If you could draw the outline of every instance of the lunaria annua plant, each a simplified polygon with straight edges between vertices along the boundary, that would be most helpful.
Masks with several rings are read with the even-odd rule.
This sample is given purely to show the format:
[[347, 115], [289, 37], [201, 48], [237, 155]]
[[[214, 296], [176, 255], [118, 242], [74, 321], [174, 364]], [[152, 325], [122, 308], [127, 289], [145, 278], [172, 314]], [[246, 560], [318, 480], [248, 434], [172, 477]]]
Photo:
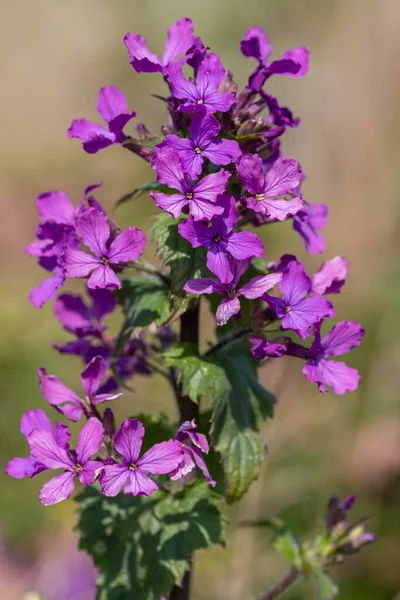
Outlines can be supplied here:
[[[220, 504], [238, 501], [258, 475], [264, 456], [264, 442], [257, 433], [263, 421], [273, 416], [274, 397], [257, 381], [257, 368], [270, 358], [297, 357], [304, 375], [322, 391], [340, 394], [357, 389], [360, 377], [356, 370], [335, 359], [359, 345], [365, 331], [357, 321], [342, 321], [326, 328], [326, 321], [336, 316], [331, 297], [339, 293], [347, 278], [347, 262], [342, 256], [327, 260], [315, 274], [307, 274], [304, 265], [289, 253], [273, 262], [263, 260], [264, 246], [256, 232], [274, 223], [290, 220], [310, 253], [323, 253], [327, 207], [304, 199], [301, 189], [305, 174], [297, 161], [282, 154], [280, 140], [287, 128], [297, 127], [299, 120], [264, 89], [272, 75], [299, 77], [307, 74], [309, 55], [305, 48], [294, 48], [270, 62], [272, 47], [261, 27], [249, 28], [239, 46], [253, 69], [245, 89], [238, 90], [232, 74], [224, 68], [218, 55], [194, 36], [192, 20], [184, 17], [169, 29], [162, 59], [150, 52], [143, 37], [128, 32], [124, 40], [132, 67], [138, 73], [156, 73], [164, 78], [166, 122], [159, 135], [153, 135], [145, 125], [137, 123], [135, 138], [123, 131], [136, 114], [117, 87], [102, 87], [96, 106], [104, 125], [81, 118], [72, 122], [67, 137], [81, 140], [84, 152], [92, 154], [113, 145], [130, 150], [147, 162], [151, 181], [123, 197], [124, 202], [147, 193], [159, 211], [150, 231], [162, 266], [155, 266], [142, 258], [148, 237], [134, 225], [122, 231], [94, 197], [100, 185], [89, 185], [76, 206], [61, 190], [41, 194], [36, 200], [39, 217], [36, 240], [25, 250], [50, 274], [29, 296], [36, 309], [54, 298], [55, 317], [72, 338], [63, 345], [53, 344], [59, 353], [77, 356], [82, 363], [81, 387], [71, 390], [55, 375], [38, 370], [40, 391], [57, 416], [80, 424], [76, 450], [70, 447], [70, 431], [65, 423], [51, 421], [42, 409], [30, 409], [21, 418], [21, 431], [29, 446], [28, 457], [11, 459], [5, 471], [14, 478], [33, 477], [47, 470], [39, 498], [45, 506], [70, 498], [78, 486], [80, 544], [92, 557], [99, 573], [98, 599], [189, 599], [191, 571], [196, 550], [224, 543], [224, 519]], [[326, 521], [314, 541], [301, 544], [282, 521], [270, 520], [245, 524], [273, 527], [276, 549], [284, 553], [293, 565], [287, 576], [262, 598], [273, 599], [304, 573], [314, 574], [319, 598], [330, 599], [338, 591], [325, 572], [326, 568], [374, 539], [361, 522], [351, 527], [346, 518], [353, 496], [341, 503], [333, 496]], [[160, 374], [170, 382], [177, 403], [179, 423], [162, 416], [136, 415], [134, 403], [122, 423], [115, 424], [113, 408], [136, 373], [144, 375]], [[201, 352], [199, 348], [200, 303], [215, 315], [217, 341]], [[69, 278], [82, 279], [82, 295], [60, 291]], [[113, 334], [107, 328], [107, 318], [116, 311], [123, 313], [119, 330]]]

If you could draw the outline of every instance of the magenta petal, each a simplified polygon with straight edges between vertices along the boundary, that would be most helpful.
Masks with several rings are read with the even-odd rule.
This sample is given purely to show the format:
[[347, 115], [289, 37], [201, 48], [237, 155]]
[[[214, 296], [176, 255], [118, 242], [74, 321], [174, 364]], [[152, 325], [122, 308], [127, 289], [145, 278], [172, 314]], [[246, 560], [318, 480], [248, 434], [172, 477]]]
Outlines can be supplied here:
[[283, 277], [280, 286], [281, 291], [287, 305], [292, 306], [298, 303], [309, 291], [311, 287], [311, 281], [304, 271], [304, 266], [296, 261], [291, 261], [283, 272]]
[[57, 445], [52, 433], [35, 429], [30, 435], [28, 440], [31, 451], [31, 455], [43, 465], [50, 469], [54, 469], [63, 468], [69, 470], [75, 465], [66, 452], [66, 450]]
[[257, 154], [244, 154], [241, 158], [238, 164], [237, 169], [238, 176], [244, 186], [251, 194], [255, 195], [264, 192], [264, 179], [265, 179], [262, 160]]
[[233, 257], [239, 260], [245, 259], [251, 257], [262, 257], [264, 250], [264, 246], [263, 244], [257, 235], [251, 232], [243, 231], [238, 232], [233, 232], [227, 240], [227, 249]]
[[289, 200], [273, 199], [266, 198], [263, 203], [265, 207], [268, 218], [275, 219], [282, 222], [289, 218], [291, 216], [293, 216], [303, 209], [304, 203], [300, 195], [299, 196]]
[[42, 395], [53, 407], [73, 421], [79, 421], [83, 412], [83, 404], [80, 398], [71, 390], [64, 385], [59, 379], [52, 375], [47, 375], [45, 369], [42, 368], [38, 370], [39, 382]]
[[211, 142], [203, 152], [204, 157], [208, 158], [213, 163], [217, 165], [226, 165], [237, 161], [242, 154], [239, 144], [235, 140], [219, 139], [217, 141]]
[[110, 465], [105, 465], [102, 470], [99, 478], [102, 492], [105, 496], [112, 497], [116, 496], [127, 482], [129, 477], [130, 471], [127, 465], [117, 464], [112, 464]]
[[54, 191], [52, 192], [44, 193], [38, 196], [36, 203], [39, 215], [40, 221], [42, 223], [49, 221], [59, 224], [74, 225], [75, 209], [69, 197], [64, 192], [58, 191]]
[[150, 497], [154, 491], [158, 489], [157, 484], [153, 481], [144, 473], [137, 469], [137, 470], [129, 472], [129, 478], [128, 483], [125, 487], [124, 494], [131, 494], [135, 496], [145, 495]]
[[146, 39], [137, 34], [127, 33], [124, 38], [124, 43], [127, 49], [130, 62], [137, 72], [162, 72], [162, 66], [161, 61], [158, 56], [149, 51], [147, 46]]
[[86, 246], [99, 258], [103, 257], [107, 252], [107, 248], [106, 244], [110, 236], [110, 229], [106, 215], [102, 211], [95, 209], [86, 209], [76, 221], [76, 232]]
[[59, 446], [67, 450], [69, 449], [69, 442], [71, 435], [67, 426], [57, 421], [53, 429], [53, 436], [58, 446]]
[[168, 441], [153, 445], [137, 462], [137, 466], [139, 470], [154, 474], [165, 474], [170, 472], [178, 466], [183, 461], [183, 453], [181, 444], [173, 439]]
[[176, 189], [183, 193], [184, 191], [184, 183], [185, 179], [183, 174], [182, 163], [177, 152], [173, 149], [167, 146], [165, 146], [158, 149], [156, 149], [152, 162], [152, 167], [157, 173], [157, 180], [171, 188]]
[[207, 266], [211, 272], [215, 274], [221, 282], [226, 284], [232, 281], [233, 277], [233, 274], [230, 267], [230, 263], [227, 257], [226, 246], [222, 243], [218, 244], [213, 244], [209, 250], [207, 254]]
[[37, 287], [32, 289], [29, 298], [36, 309], [41, 308], [45, 302], [54, 298], [56, 294], [58, 289], [64, 284], [65, 278], [64, 274], [60, 270], [51, 277], [42, 281]]
[[172, 89], [172, 95], [179, 99], [189, 99], [195, 102], [198, 98], [197, 90], [195, 85], [192, 81], [188, 81], [184, 76], [182, 72], [182, 67], [180, 63], [176, 62], [168, 66], [168, 68], [164, 69], [164, 73], [171, 85]]
[[103, 467], [103, 462], [99, 461], [87, 461], [84, 466], [78, 477], [80, 482], [84, 486], [92, 485], [95, 480], [97, 475]]
[[205, 461], [200, 450], [196, 447], [191, 447], [190, 450], [193, 456], [195, 462], [198, 467], [202, 472], [208, 484], [214, 487], [217, 483], [211, 477], [209, 472]]
[[86, 397], [90, 400], [92, 400], [96, 394], [97, 389], [99, 388], [102, 381], [105, 377], [107, 370], [107, 365], [103, 358], [98, 356], [93, 358], [82, 373], [81, 376], [82, 384]]
[[275, 196], [284, 195], [292, 192], [297, 188], [304, 178], [304, 175], [297, 161], [283, 157], [279, 157], [273, 164], [266, 176], [265, 183], [265, 193], [269, 196]]
[[309, 327], [313, 324], [325, 317], [334, 317], [334, 311], [331, 303], [325, 299], [320, 297], [314, 297], [312, 298], [306, 298], [297, 303], [284, 317], [282, 321], [282, 327], [285, 329], [294, 329], [302, 339], [306, 339], [309, 335]]
[[211, 202], [216, 202], [217, 196], [225, 192], [227, 183], [232, 174], [222, 169], [219, 172], [204, 176], [193, 188], [194, 196], [198, 199], [207, 200]]
[[74, 480], [75, 474], [71, 472], [67, 472], [56, 476], [45, 484], [40, 491], [39, 496], [40, 501], [45, 505], [52, 505], [57, 503], [70, 497], [74, 490]]
[[140, 452], [144, 435], [144, 428], [141, 422], [137, 419], [125, 419], [122, 424], [114, 439], [114, 444], [115, 448], [122, 456], [125, 462], [130, 463], [136, 463]]
[[267, 275], [254, 277], [237, 292], [237, 296], [244, 296], [249, 299], [254, 299], [259, 298], [265, 293], [274, 287], [278, 283], [282, 280], [282, 273], [272, 273]]
[[168, 28], [168, 39], [164, 49], [162, 61], [163, 65], [167, 65], [191, 48], [194, 44], [193, 22], [190, 18], [183, 17], [177, 21], [174, 25]]
[[144, 233], [139, 229], [135, 227], [129, 227], [114, 239], [110, 246], [108, 254], [109, 261], [114, 264], [126, 262], [137, 259], [143, 254], [143, 250], [146, 244], [146, 238]]
[[189, 203], [189, 212], [195, 221], [204, 220], [211, 220], [214, 216], [222, 214], [224, 210], [223, 206], [218, 205], [213, 202], [201, 199], [196, 196]]
[[282, 344], [271, 343], [264, 339], [260, 338], [252, 338], [251, 341], [254, 344], [251, 349], [251, 353], [256, 359], [260, 361], [267, 357], [281, 357], [286, 351], [286, 346]]
[[194, 219], [189, 217], [189, 218], [183, 221], [178, 224], [178, 230], [180, 235], [190, 242], [191, 246], [194, 248], [201, 246], [205, 246], [207, 247], [212, 244], [212, 233], [210, 229], [205, 225], [203, 223], [194, 221]]
[[245, 57], [252, 57], [258, 60], [260, 63], [267, 64], [267, 60], [272, 51], [272, 46], [269, 41], [267, 36], [261, 27], [256, 26], [248, 29], [246, 32], [244, 40], [241, 41], [240, 48]]
[[91, 456], [99, 451], [103, 438], [104, 428], [98, 418], [91, 417], [81, 430], [79, 434], [77, 448], [77, 462], [83, 466], [88, 461]]
[[231, 298], [224, 298], [221, 302], [218, 308], [216, 313], [216, 317], [217, 325], [221, 326], [226, 324], [229, 319], [234, 315], [240, 312], [240, 303], [237, 297]]
[[202, 279], [191, 279], [184, 285], [183, 290], [189, 293], [194, 294], [210, 294], [215, 293], [224, 295], [226, 292], [226, 286], [221, 283], [216, 279], [212, 278], [206, 278]]
[[110, 288], [121, 289], [121, 284], [118, 278], [110, 266], [106, 265], [100, 264], [93, 272], [89, 279], [87, 283], [88, 287], [92, 289], [103, 289], [108, 287]]
[[195, 467], [195, 464], [193, 459], [191, 453], [187, 447], [183, 446], [183, 460], [178, 467], [173, 470], [168, 474], [171, 480], [178, 480], [192, 472]]
[[333, 293], [339, 293], [346, 280], [348, 273], [348, 264], [345, 258], [337, 256], [323, 264], [319, 271], [314, 274], [312, 278], [312, 286], [311, 291], [316, 294], [321, 295]]
[[87, 307], [80, 296], [69, 294], [61, 294], [56, 300], [54, 304], [54, 310], [57, 320], [61, 323], [64, 328], [73, 333], [84, 332], [91, 330], [92, 326], [89, 309]]
[[325, 336], [323, 340], [323, 345], [326, 355], [335, 355], [335, 356], [347, 353], [352, 349], [360, 345], [362, 337], [364, 336], [365, 332], [360, 323], [353, 321], [343, 321], [336, 324]]
[[234, 259], [236, 258], [231, 258], [230, 261], [231, 265], [231, 269], [234, 276], [233, 278], [232, 285], [237, 286], [242, 275], [246, 272], [249, 267], [251, 263], [251, 258], [240, 260]]
[[91, 311], [94, 317], [97, 321], [101, 321], [105, 317], [111, 314], [114, 310], [116, 306], [116, 300], [112, 292], [108, 290], [89, 290], [89, 294], [92, 299], [92, 306]]
[[321, 359], [317, 361], [313, 360], [306, 363], [302, 371], [308, 378], [312, 382], [318, 383], [319, 391], [322, 392], [326, 391], [325, 386], [331, 386], [334, 393], [341, 395], [348, 391], [354, 391], [358, 387], [360, 376], [357, 370], [349, 367], [344, 362], [338, 362], [326, 359]]
[[15, 457], [8, 462], [5, 469], [5, 473], [10, 476], [17, 479], [21, 479], [27, 476], [30, 478], [34, 475], [46, 469], [47, 468], [36, 461], [33, 457], [29, 456], [24, 458]]
[[90, 122], [85, 119], [73, 120], [68, 131], [68, 136], [70, 139], [75, 138], [81, 139], [83, 143], [83, 147], [86, 152], [93, 154], [104, 148], [116, 143], [116, 136], [105, 128], [99, 125]]
[[182, 211], [183, 207], [189, 203], [188, 199], [182, 194], [177, 194], [167, 195], [163, 193], [150, 193], [149, 195], [153, 198], [157, 206], [168, 213], [172, 215], [175, 219], [178, 218]]
[[109, 123], [122, 114], [127, 113], [128, 111], [127, 101], [123, 93], [113, 86], [104, 87], [99, 90], [96, 108], [99, 113], [104, 120]]
[[298, 47], [289, 50], [283, 55], [280, 60], [284, 61], [288, 60], [293, 62], [298, 65], [298, 69], [294, 72], [280, 72], [285, 75], [289, 75], [295, 77], [301, 77], [305, 75], [308, 71], [309, 67], [309, 52], [307, 48], [303, 47]]
[[50, 420], [44, 411], [39, 409], [33, 409], [25, 412], [22, 417], [20, 423], [20, 430], [24, 437], [27, 439], [30, 434], [35, 429], [46, 431], [52, 431], [52, 426]]
[[101, 264], [100, 259], [84, 252], [65, 246], [62, 257], [63, 261], [64, 272], [67, 277], [75, 278], [76, 277], [86, 277], [92, 270], [97, 268]]
[[211, 140], [219, 134], [220, 130], [220, 124], [216, 118], [204, 111], [202, 111], [193, 115], [190, 127], [190, 138], [193, 142], [193, 146], [199, 147], [203, 152], [209, 147]]

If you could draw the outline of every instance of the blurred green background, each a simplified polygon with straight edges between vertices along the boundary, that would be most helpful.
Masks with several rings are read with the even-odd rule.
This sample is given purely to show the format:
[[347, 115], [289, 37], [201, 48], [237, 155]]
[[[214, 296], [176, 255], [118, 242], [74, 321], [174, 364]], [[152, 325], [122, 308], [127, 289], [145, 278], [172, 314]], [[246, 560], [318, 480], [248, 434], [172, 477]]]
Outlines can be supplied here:
[[[42, 191], [64, 189], [77, 204], [86, 184], [105, 182], [97, 197], [109, 211], [118, 197], [153, 177], [149, 166], [122, 149], [110, 148], [90, 157], [82, 151], [78, 141], [68, 141], [66, 132], [72, 118], [99, 119], [94, 108], [99, 87], [115, 84], [125, 92], [139, 120], [156, 133], [165, 119], [162, 103], [149, 96], [166, 91], [161, 76], [138, 74], [130, 67], [122, 39], [127, 30], [147, 37], [152, 51], [162, 51], [167, 27], [183, 15], [194, 19], [196, 32], [243, 85], [254, 63], [240, 55], [238, 45], [247, 27], [262, 25], [274, 45], [274, 58], [294, 46], [305, 45], [311, 50], [311, 70], [305, 79], [275, 77], [267, 88], [302, 119], [300, 127], [284, 134], [284, 153], [299, 160], [308, 176], [303, 189], [307, 199], [328, 204], [330, 212], [325, 259], [341, 253], [350, 260], [350, 277], [341, 295], [334, 299], [339, 319], [359, 319], [368, 331], [364, 343], [348, 357], [348, 364], [359, 369], [363, 377], [358, 391], [344, 396], [322, 395], [302, 376], [300, 362], [290, 358], [272, 362], [262, 372], [263, 381], [279, 398], [275, 419], [262, 430], [269, 452], [261, 476], [241, 503], [227, 510], [231, 520], [226, 549], [198, 552], [194, 580], [195, 600], [246, 600], [257, 596], [286, 570], [286, 562], [270, 550], [270, 535], [234, 528], [237, 520], [283, 516], [301, 537], [311, 534], [330, 494], [357, 494], [356, 516], [371, 515], [370, 528], [378, 534], [376, 543], [332, 574], [341, 587], [340, 600], [391, 600], [400, 598], [400, 508], [400, 418], [399, 407], [400, 339], [399, 160], [400, 79], [396, 62], [400, 46], [400, 1], [361, 0], [259, 0], [145, 1], [68, 0], [2, 1], [0, 29], [1, 124], [0, 153], [0, 269], [2, 292], [0, 298], [0, 455], [2, 468], [11, 457], [26, 454], [26, 444], [18, 430], [22, 411], [35, 407], [48, 409], [38, 390], [36, 371], [41, 365], [79, 390], [80, 362], [72, 357], [60, 357], [49, 345], [67, 339], [54, 319], [50, 303], [37, 312], [28, 301], [29, 289], [39, 283], [43, 273], [21, 249], [33, 239], [36, 223], [35, 197]], [[73, 546], [74, 503], [66, 502], [45, 509], [35, 497], [46, 476], [20, 482], [2, 475], [0, 501], [0, 599], [20, 600], [27, 589], [36, 586], [47, 561]], [[159, 380], [135, 379], [135, 394], [125, 396], [120, 415], [147, 410], [175, 413], [170, 393]], [[288, 223], [264, 231], [267, 257], [276, 259], [284, 252], [295, 253], [313, 272], [323, 258], [309, 255]], [[155, 212], [151, 198], [143, 198], [120, 209], [116, 215], [122, 226], [131, 223], [147, 229]], [[303, 583], [285, 597], [304, 600], [314, 597], [310, 582]], [[211, 319], [204, 314], [204, 325], [211, 333]]]

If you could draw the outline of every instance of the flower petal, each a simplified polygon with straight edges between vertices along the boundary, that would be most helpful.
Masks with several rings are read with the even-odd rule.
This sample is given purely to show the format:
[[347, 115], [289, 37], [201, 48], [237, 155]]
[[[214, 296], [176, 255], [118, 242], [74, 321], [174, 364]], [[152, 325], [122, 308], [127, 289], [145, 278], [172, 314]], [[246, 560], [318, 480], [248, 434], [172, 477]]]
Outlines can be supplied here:
[[52, 432], [52, 428], [51, 421], [43, 410], [37, 409], [33, 409], [25, 412], [22, 417], [20, 423], [20, 430], [24, 437], [27, 439], [30, 434], [35, 429]]
[[127, 482], [130, 472], [128, 466], [123, 464], [112, 464], [110, 465], [104, 465], [104, 466], [100, 474], [99, 480], [101, 485], [101, 490], [104, 495], [108, 497], [115, 497], [121, 490]]
[[63, 261], [64, 272], [66, 277], [75, 278], [86, 277], [101, 264], [100, 259], [84, 252], [65, 246], [62, 257]]
[[93, 272], [89, 279], [87, 283], [88, 287], [92, 289], [103, 289], [108, 287], [110, 288], [121, 289], [121, 284], [118, 278], [115, 273], [110, 266], [106, 265], [100, 264]]
[[163, 65], [167, 65], [191, 48], [194, 44], [193, 22], [190, 18], [183, 17], [177, 21], [174, 25], [168, 28], [168, 39], [164, 49], [162, 61]]
[[214, 202], [217, 200], [217, 196], [225, 192], [227, 183], [232, 174], [222, 169], [217, 172], [206, 176], [196, 183], [193, 189], [193, 198]]
[[146, 238], [144, 233], [139, 229], [135, 227], [129, 227], [114, 239], [110, 246], [108, 254], [109, 261], [114, 264], [126, 262], [139, 258], [143, 253], [144, 248], [146, 244]]
[[244, 154], [241, 158], [237, 166], [237, 170], [238, 176], [245, 188], [253, 195], [259, 194], [264, 192], [264, 182], [265, 178], [263, 168], [263, 164], [261, 158], [256, 154]]
[[348, 273], [348, 264], [345, 258], [337, 256], [323, 264], [319, 271], [314, 274], [312, 278], [312, 286], [311, 291], [316, 294], [321, 295], [333, 293], [339, 293], [346, 280]]
[[215, 242], [209, 249], [207, 256], [207, 266], [211, 272], [215, 274], [221, 282], [226, 284], [231, 282], [233, 278], [233, 274], [230, 267], [230, 262], [227, 257], [227, 253], [226, 244], [222, 243], [216, 244]]
[[52, 505], [57, 503], [70, 497], [74, 490], [74, 480], [75, 474], [72, 472], [67, 472], [56, 476], [45, 484], [40, 491], [39, 496], [40, 501], [45, 505]]
[[231, 233], [227, 241], [227, 249], [233, 257], [239, 260], [245, 259], [251, 257], [262, 257], [264, 252], [264, 246], [263, 244], [257, 235], [251, 232], [243, 231]]
[[207, 226], [200, 222], [196, 222], [193, 218], [189, 217], [189, 218], [183, 221], [178, 224], [178, 230], [180, 235], [188, 241], [189, 241], [192, 247], [195, 248], [202, 246], [209, 247], [212, 243], [212, 231]]
[[237, 292], [237, 296], [244, 296], [249, 299], [254, 299], [259, 298], [265, 293], [274, 287], [278, 283], [282, 280], [282, 273], [271, 273], [271, 274], [254, 277]]
[[175, 189], [183, 193], [187, 193], [184, 185], [185, 179], [183, 172], [182, 163], [177, 152], [173, 149], [167, 146], [156, 149], [152, 162], [152, 167], [157, 173], [157, 180], [171, 188]]
[[153, 474], [164, 474], [168, 473], [177, 467], [183, 460], [183, 452], [181, 444], [177, 441], [172, 440], [155, 444], [136, 462], [139, 470]]
[[53, 407], [72, 421], [79, 421], [83, 412], [83, 404], [80, 398], [73, 391], [68, 388], [56, 377], [52, 375], [47, 375], [45, 369], [41, 368], [38, 371], [40, 389], [43, 396]]
[[101, 258], [107, 254], [107, 248], [106, 244], [110, 236], [110, 229], [106, 215], [102, 211], [95, 209], [86, 209], [76, 221], [76, 232], [83, 242], [97, 257]]
[[147, 46], [146, 39], [137, 34], [127, 33], [124, 38], [124, 43], [127, 49], [130, 62], [137, 72], [162, 72], [162, 63], [158, 56], [149, 51]]
[[189, 203], [188, 199], [182, 194], [177, 194], [167, 195], [163, 193], [150, 193], [149, 195], [153, 198], [157, 206], [169, 214], [171, 214], [175, 219], [178, 218], [182, 211], [183, 207]]
[[237, 161], [242, 155], [239, 144], [235, 140], [219, 139], [210, 143], [206, 149], [201, 153], [215, 165], [226, 165]]
[[35, 308], [41, 308], [45, 302], [54, 298], [56, 294], [58, 289], [64, 284], [65, 278], [64, 274], [62, 273], [60, 268], [60, 270], [54, 273], [53, 276], [42, 281], [37, 287], [32, 289], [29, 298], [30, 302], [34, 305]]
[[304, 271], [304, 266], [296, 261], [291, 261], [283, 272], [282, 280], [280, 284], [280, 288], [286, 303], [289, 306], [293, 306], [302, 300], [309, 291], [311, 287], [311, 281]]
[[77, 459], [79, 464], [83, 466], [87, 463], [90, 457], [98, 452], [103, 440], [104, 428], [98, 418], [91, 417], [81, 430], [79, 434], [77, 448]]
[[91, 154], [97, 153], [100, 150], [116, 143], [116, 136], [105, 128], [85, 119], [73, 120], [70, 127], [68, 130], [68, 139], [77, 138], [82, 140], [84, 150]]
[[341, 395], [348, 391], [354, 391], [358, 387], [360, 376], [357, 370], [349, 367], [344, 363], [326, 359], [307, 361], [303, 369], [303, 372], [311, 382], [318, 383], [319, 391], [323, 392], [327, 391], [325, 386], [331, 386], [334, 393]]
[[46, 467], [37, 461], [33, 457], [29, 456], [24, 458], [16, 457], [10, 460], [7, 464], [5, 469], [5, 473], [10, 476], [17, 479], [21, 479], [27, 476], [31, 478], [35, 475], [47, 469]]
[[150, 497], [154, 491], [158, 489], [157, 484], [153, 481], [144, 473], [138, 469], [137, 470], [129, 472], [129, 479], [128, 483], [125, 488], [124, 494], [131, 494], [135, 496], [145, 495]]
[[333, 317], [335, 314], [331, 303], [325, 299], [320, 297], [314, 297], [312, 298], [306, 298], [297, 303], [289, 312], [287, 312], [282, 321], [282, 327], [285, 329], [292, 329], [297, 332], [300, 337], [304, 340], [309, 336], [309, 327], [313, 324], [325, 317]]
[[284, 221], [290, 217], [295, 215], [304, 208], [304, 203], [302, 197], [298, 196], [289, 200], [274, 199], [266, 198], [263, 202], [265, 209], [265, 213], [268, 218], [275, 219], [279, 221]]
[[115, 449], [119, 452], [126, 463], [136, 463], [140, 452], [145, 431], [142, 423], [137, 419], [125, 419], [122, 424], [114, 439], [114, 443]]
[[322, 343], [326, 355], [335, 355], [335, 356], [344, 354], [350, 351], [355, 347], [359, 346], [364, 335], [365, 331], [359, 323], [355, 321], [343, 321], [336, 324], [325, 336]]
[[202, 472], [208, 484], [214, 487], [217, 483], [211, 477], [209, 472], [205, 461], [200, 450], [196, 447], [191, 447], [190, 450], [193, 456], [195, 462], [197, 466]]
[[178, 467], [174, 469], [168, 474], [171, 480], [175, 481], [178, 480], [192, 472], [195, 467], [195, 464], [190, 451], [188, 447], [183, 446], [183, 460]]
[[88, 308], [84, 303], [81, 297], [77, 295], [67, 294], [61, 294], [56, 300], [54, 304], [54, 311], [57, 319], [65, 329], [72, 333], [80, 334], [84, 334], [91, 331], [93, 328], [90, 317], [90, 313]]
[[271, 168], [268, 172], [265, 179], [265, 193], [269, 196], [277, 196], [292, 193], [300, 184], [304, 178], [304, 175], [297, 161], [295, 160], [284, 157], [279, 157], [273, 164]]
[[98, 357], [93, 358], [82, 373], [81, 375], [82, 385], [86, 396], [91, 402], [94, 397], [102, 381], [105, 377], [107, 370], [107, 365], [105, 361], [101, 356], [96, 356]]
[[28, 440], [31, 451], [31, 455], [38, 461], [49, 469], [54, 469], [63, 468], [69, 471], [74, 465], [74, 463], [68, 455], [65, 449], [58, 446], [51, 432], [43, 431], [36, 429], [30, 435]]
[[189, 293], [194, 294], [210, 294], [215, 293], [225, 295], [226, 291], [226, 286], [214, 278], [205, 278], [201, 279], [189, 279], [183, 287], [183, 290]]
[[103, 462], [99, 461], [87, 461], [84, 466], [82, 471], [80, 472], [78, 477], [80, 482], [83, 486], [87, 486], [93, 484], [93, 483], [103, 467]]
[[189, 203], [189, 212], [195, 221], [204, 220], [210, 220], [217, 215], [221, 215], [224, 211], [224, 207], [214, 203], [195, 196]]
[[256, 58], [261, 63], [267, 65], [267, 60], [272, 51], [272, 47], [264, 30], [260, 27], [257, 26], [247, 29], [244, 40], [241, 41], [240, 48], [244, 56]]
[[40, 194], [36, 200], [36, 203], [39, 215], [40, 223], [43, 223], [49, 221], [59, 224], [74, 225], [75, 209], [69, 197], [63, 192], [57, 191]]
[[234, 315], [240, 312], [240, 303], [238, 297], [232, 298], [223, 298], [223, 299], [217, 309], [216, 316], [217, 325], [221, 326], [226, 324], [229, 319]]

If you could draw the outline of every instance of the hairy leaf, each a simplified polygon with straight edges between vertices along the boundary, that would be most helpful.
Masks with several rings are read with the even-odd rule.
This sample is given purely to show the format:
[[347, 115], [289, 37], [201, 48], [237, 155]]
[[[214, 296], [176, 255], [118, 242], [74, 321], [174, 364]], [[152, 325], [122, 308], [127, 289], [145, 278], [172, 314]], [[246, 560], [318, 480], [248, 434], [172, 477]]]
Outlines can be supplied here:
[[315, 580], [316, 578], [317, 594], [317, 600], [331, 600], [339, 593], [339, 589], [329, 577], [329, 576], [325, 574], [321, 567], [314, 569]]
[[115, 206], [118, 207], [122, 205], [131, 200], [136, 199], [150, 192], [160, 192], [167, 193], [171, 190], [166, 186], [155, 180], [147, 183], [125, 194], [121, 197], [117, 201]]
[[171, 289], [172, 293], [177, 295], [181, 293], [183, 285], [191, 278], [197, 278], [207, 275], [208, 271], [206, 267], [206, 249], [201, 247], [194, 250], [189, 242], [179, 235], [178, 228], [178, 224], [181, 219], [176, 220], [171, 216], [167, 214], [162, 214], [158, 216], [152, 229], [155, 241], [158, 248], [158, 254], [163, 260], [165, 266], [169, 266], [171, 270]]
[[286, 528], [276, 537], [273, 544], [275, 549], [286, 556], [291, 563], [298, 568], [301, 568], [302, 563], [301, 554], [301, 548], [299, 543], [297, 539], [294, 535], [290, 530]]
[[189, 564], [189, 556], [198, 548], [207, 548], [214, 544], [222, 544], [224, 540], [224, 520], [218, 508], [221, 498], [212, 492], [205, 483], [196, 483], [173, 495], [160, 491], [156, 492], [150, 497], [143, 496], [137, 497], [120, 495], [115, 498], [106, 498], [93, 487], [85, 489], [78, 497], [80, 518], [78, 526], [81, 536], [79, 546], [91, 555], [100, 573], [97, 600], [124, 600], [129, 597], [138, 600], [159, 600], [161, 595], [166, 595], [172, 584], [180, 581]]
[[273, 415], [274, 396], [259, 383], [257, 377], [257, 364], [250, 353], [250, 343], [246, 340], [242, 340], [226, 346], [219, 351], [215, 353], [215, 361], [224, 370], [227, 387], [219, 386], [222, 393], [215, 395], [212, 436], [212, 443], [222, 456], [227, 486], [227, 501], [232, 502], [241, 498], [253, 480], [257, 477], [264, 455], [264, 445], [257, 432], [264, 419]]

